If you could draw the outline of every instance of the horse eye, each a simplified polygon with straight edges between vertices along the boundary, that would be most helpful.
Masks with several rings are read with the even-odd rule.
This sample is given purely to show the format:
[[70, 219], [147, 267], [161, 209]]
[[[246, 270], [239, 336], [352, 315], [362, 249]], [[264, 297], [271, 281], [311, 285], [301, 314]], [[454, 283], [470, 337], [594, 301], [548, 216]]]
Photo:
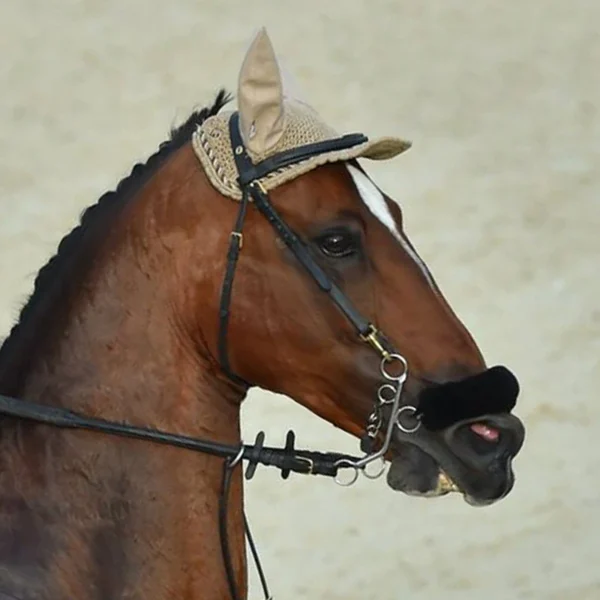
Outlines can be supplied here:
[[327, 256], [334, 258], [340, 258], [347, 257], [357, 252], [359, 248], [358, 240], [354, 234], [348, 231], [338, 230], [339, 231], [330, 232], [318, 239], [318, 244], [321, 252]]

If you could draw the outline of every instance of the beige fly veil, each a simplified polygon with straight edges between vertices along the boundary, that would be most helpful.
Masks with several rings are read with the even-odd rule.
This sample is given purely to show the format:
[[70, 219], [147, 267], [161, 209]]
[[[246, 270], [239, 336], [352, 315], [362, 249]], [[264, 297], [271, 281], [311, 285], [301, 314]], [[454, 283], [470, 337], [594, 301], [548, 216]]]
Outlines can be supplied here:
[[[301, 146], [340, 138], [340, 134], [324, 122], [315, 110], [303, 101], [290, 97], [269, 37], [263, 27], [253, 40], [242, 64], [239, 76], [237, 98], [241, 135], [249, 155], [255, 163], [281, 152], [295, 149]], [[222, 194], [236, 200], [241, 200], [241, 191], [236, 181], [237, 171], [231, 146], [228, 127], [232, 111], [225, 111], [209, 118], [199, 126], [193, 137], [193, 147], [211, 183]], [[260, 181], [264, 189], [268, 191], [325, 163], [361, 158], [383, 160], [395, 157], [409, 148], [411, 143], [397, 137], [386, 137], [367, 141], [347, 149], [335, 150], [314, 156], [266, 175]]]

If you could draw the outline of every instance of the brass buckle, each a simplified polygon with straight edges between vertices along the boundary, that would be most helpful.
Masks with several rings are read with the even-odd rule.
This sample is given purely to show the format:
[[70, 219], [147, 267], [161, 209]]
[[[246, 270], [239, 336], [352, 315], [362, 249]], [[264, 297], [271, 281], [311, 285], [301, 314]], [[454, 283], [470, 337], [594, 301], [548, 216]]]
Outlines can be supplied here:
[[255, 186], [266, 196], [268, 196], [268, 194], [266, 190], [260, 180], [256, 179], [257, 180], [252, 181], [250, 185], [251, 186]]
[[366, 334], [360, 334], [360, 339], [365, 342], [369, 343], [375, 350], [377, 350], [384, 359], [389, 360], [391, 357], [390, 353], [384, 348], [378, 338], [379, 332], [374, 325], [370, 324], [369, 327], [369, 332]]
[[238, 238], [239, 242], [239, 249], [242, 249], [243, 245], [243, 234], [240, 232], [231, 232], [230, 236], [233, 238]]

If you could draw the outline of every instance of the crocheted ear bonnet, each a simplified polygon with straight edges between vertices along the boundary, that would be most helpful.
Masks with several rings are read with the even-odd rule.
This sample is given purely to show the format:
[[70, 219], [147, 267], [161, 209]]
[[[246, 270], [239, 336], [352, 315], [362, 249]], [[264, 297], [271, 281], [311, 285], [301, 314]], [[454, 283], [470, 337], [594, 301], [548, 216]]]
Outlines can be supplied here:
[[[315, 110], [303, 101], [290, 97], [284, 85], [276, 55], [264, 27], [254, 39], [246, 55], [240, 71], [238, 86], [238, 107], [242, 139], [254, 163], [279, 153], [305, 145], [338, 138], [340, 134], [324, 122]], [[211, 183], [221, 194], [236, 200], [241, 200], [241, 192], [236, 181], [237, 173], [229, 137], [228, 124], [232, 111], [224, 111], [209, 118], [199, 126], [192, 139], [194, 149]], [[348, 149], [325, 153], [281, 169], [264, 177], [260, 182], [265, 190], [269, 191], [282, 184], [327, 163], [354, 159], [360, 157], [373, 160], [385, 160], [396, 156], [410, 148], [411, 143], [396, 137], [386, 137], [367, 141]]]

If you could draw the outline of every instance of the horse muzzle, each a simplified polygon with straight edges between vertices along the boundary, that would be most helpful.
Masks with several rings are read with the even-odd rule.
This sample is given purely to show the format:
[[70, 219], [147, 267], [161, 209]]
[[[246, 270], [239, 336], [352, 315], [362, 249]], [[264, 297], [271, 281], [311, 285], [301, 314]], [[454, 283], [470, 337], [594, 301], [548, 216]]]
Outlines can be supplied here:
[[443, 470], [456, 486], [456, 491], [460, 491], [464, 494], [466, 501], [473, 505], [487, 505], [503, 498], [511, 491], [515, 481], [512, 462], [524, 444], [525, 432], [523, 424], [517, 417], [509, 414], [487, 415], [482, 418], [459, 423], [442, 431], [443, 442], [448, 451], [448, 456], [443, 458]]
[[[480, 506], [490, 504], [506, 496], [515, 484], [512, 461], [522, 447], [525, 436], [525, 429], [521, 421], [510, 413], [518, 394], [518, 384], [512, 374], [505, 369], [497, 367], [462, 381], [439, 385], [420, 394], [420, 398], [425, 398], [425, 413], [418, 410], [424, 417], [418, 430], [408, 433], [409, 427], [396, 427], [394, 439], [394, 457], [388, 475], [388, 483], [392, 488], [409, 494], [429, 497], [444, 495], [450, 492], [461, 492], [469, 504]], [[487, 400], [480, 403], [482, 413], [478, 413], [476, 398], [480, 393]]]

